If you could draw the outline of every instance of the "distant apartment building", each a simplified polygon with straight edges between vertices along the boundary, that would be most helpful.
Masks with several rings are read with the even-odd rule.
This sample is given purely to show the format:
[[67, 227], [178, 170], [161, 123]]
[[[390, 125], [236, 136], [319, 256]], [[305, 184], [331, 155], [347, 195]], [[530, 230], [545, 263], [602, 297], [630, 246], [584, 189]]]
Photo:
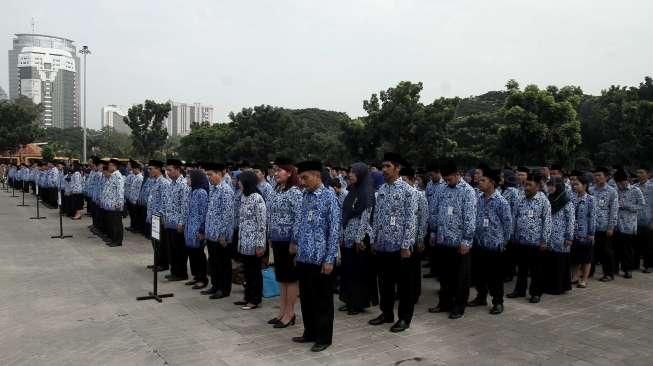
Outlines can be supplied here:
[[103, 107], [101, 111], [102, 114], [101, 119], [101, 128], [109, 127], [113, 129], [118, 132], [130, 134], [131, 132], [131, 128], [125, 124], [124, 119], [123, 119], [126, 115], [124, 109], [117, 105], [108, 105]]
[[215, 107], [198, 103], [187, 103], [177, 102], [170, 100], [171, 110], [168, 117], [163, 121], [169, 136], [183, 136], [190, 133], [192, 123], [201, 123], [206, 122], [210, 124], [214, 124], [214, 108]]
[[0, 101], [5, 100], [9, 99], [8, 98], [8, 96], [3, 88], [0, 85]]
[[22, 95], [29, 97], [34, 103], [43, 105], [42, 126], [64, 128], [79, 127], [80, 115], [80, 93], [79, 58], [73, 41], [62, 37], [39, 34], [15, 34], [13, 41], [13, 48], [8, 51], [9, 97], [13, 100]]

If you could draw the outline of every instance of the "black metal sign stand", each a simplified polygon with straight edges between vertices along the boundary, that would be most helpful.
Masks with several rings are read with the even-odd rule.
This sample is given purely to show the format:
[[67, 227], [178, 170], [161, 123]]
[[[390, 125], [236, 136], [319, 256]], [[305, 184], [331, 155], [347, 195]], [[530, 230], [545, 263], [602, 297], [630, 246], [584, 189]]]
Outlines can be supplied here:
[[62, 201], [61, 200], [61, 196], [59, 191], [58, 196], [58, 200], [57, 202], [59, 210], [59, 219], [60, 233], [59, 235], [51, 236], [51, 238], [56, 239], [54, 238], [59, 239], [71, 238], [74, 236], [70, 235], [64, 235], [63, 232], [63, 223], [62, 225], [63, 217], [63, 209], [61, 206]]
[[[159, 230], [153, 230], [152, 234], [153, 250], [153, 264], [152, 268], [153, 276], [153, 291], [149, 292], [147, 296], [137, 297], [137, 301], [148, 300], [155, 300], [160, 303], [162, 303], [162, 298], [166, 298], [175, 296], [171, 293], [163, 294], [158, 294], [158, 251], [159, 245], [158, 241], [160, 238]], [[152, 226], [160, 227], [160, 218], [154, 214], [152, 217]]]
[[12, 185], [12, 196], [10, 197], [16, 198], [14, 197], [18, 197], [15, 193], [15, 189], [14, 184], [15, 186], [15, 181], [13, 181], [11, 187]]
[[38, 194], [38, 188], [36, 188], [36, 216], [34, 217], [30, 217], [30, 219], [35, 219], [37, 220], [42, 219], [46, 219], [46, 217], [44, 217], [40, 216], [40, 208], [39, 201], [40, 203], [40, 198]]
[[22, 194], [22, 203], [16, 206], [20, 207], [24, 207], [31, 206], [26, 204], [25, 203], [25, 183], [26, 182], [22, 181], [22, 190], [21, 188]]

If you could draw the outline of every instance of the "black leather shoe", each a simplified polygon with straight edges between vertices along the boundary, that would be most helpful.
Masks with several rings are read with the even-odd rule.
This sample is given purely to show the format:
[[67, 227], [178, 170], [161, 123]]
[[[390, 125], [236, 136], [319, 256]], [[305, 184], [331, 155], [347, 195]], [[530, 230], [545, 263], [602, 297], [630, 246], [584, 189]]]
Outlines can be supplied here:
[[340, 306], [338, 309], [338, 311], [344, 312], [349, 310], [348, 305], [345, 304], [345, 305]]
[[475, 298], [475, 299], [467, 303], [467, 306], [472, 307], [483, 306], [487, 306], [487, 301], [478, 297]]
[[651, 268], [647, 267], [646, 267], [640, 272], [648, 274], [651, 273]]
[[184, 281], [188, 279], [188, 277], [179, 277], [172, 275], [166, 279], [171, 282], [173, 282]]
[[449, 314], [448, 318], [453, 320], [462, 318], [463, 317], [463, 313], [455, 312], [453, 312]]
[[191, 289], [196, 290], [202, 289], [207, 287], [207, 282], [203, 282], [199, 281], [195, 283], [196, 284], [192, 286]]
[[294, 315], [288, 323], [283, 323], [279, 320], [276, 324], [274, 324], [273, 328], [281, 329], [282, 328], [286, 328], [289, 326], [294, 326], [296, 322], [296, 316]]
[[495, 315], [501, 314], [503, 312], [504, 308], [502, 304], [496, 304], [494, 305], [493, 305], [489, 312], [490, 314]]
[[201, 291], [200, 294], [205, 295], [211, 295], [215, 294], [218, 290], [215, 287], [211, 287], [211, 288]]
[[168, 271], [168, 267], [158, 266], [154, 269], [158, 272]]
[[508, 294], [507, 293], [506, 297], [512, 299], [521, 297], [525, 297], [525, 294], [520, 293], [516, 292], [512, 292]]
[[246, 301], [238, 301], [234, 302], [234, 305], [240, 306], [244, 306], [248, 304], [248, 302]]
[[219, 291], [217, 291], [209, 296], [209, 299], [213, 300], [217, 299], [221, 299], [226, 297], [222, 292], [218, 290]]
[[350, 316], [361, 314], [360, 313], [364, 311], [357, 309], [352, 308], [347, 311], [347, 315], [351, 315]]
[[117, 247], [122, 246], [122, 243], [111, 242], [107, 244], [109, 247]]
[[298, 343], [309, 343], [314, 342], [314, 340], [307, 338], [303, 336], [298, 336], [300, 337], [293, 337], [292, 340], [293, 342]]
[[331, 345], [329, 344], [319, 344], [315, 343], [311, 348], [311, 351], [314, 352], [320, 352], [325, 350]]
[[442, 306], [438, 304], [436, 307], [432, 307], [428, 309], [428, 312], [431, 313], [438, 313], [447, 312], [448, 310], [447, 308]]
[[632, 278], [632, 274], [629, 272], [624, 272], [624, 276], [623, 277], [627, 279], [631, 279]]
[[387, 317], [383, 314], [382, 314], [377, 317], [368, 321], [368, 324], [376, 326], [377, 325], [381, 325], [387, 323], [393, 323], [394, 321], [394, 319], [390, 318], [385, 318]]
[[607, 275], [603, 276], [603, 277], [599, 279], [599, 281], [604, 282], [609, 282], [615, 279], [614, 278], [613, 276], [612, 276]]
[[404, 331], [409, 328], [409, 324], [404, 321], [404, 320], [400, 320], [396, 322], [390, 329], [391, 332], [396, 333]]
[[192, 280], [187, 282], [183, 285], [190, 286], [195, 285], [198, 281], [194, 279]]
[[540, 300], [540, 296], [531, 296], [529, 300], [530, 303], [539, 303], [541, 299]]
[[270, 319], [270, 320], [266, 323], [270, 325], [274, 325], [280, 322], [280, 319], [275, 317], [275, 318]]

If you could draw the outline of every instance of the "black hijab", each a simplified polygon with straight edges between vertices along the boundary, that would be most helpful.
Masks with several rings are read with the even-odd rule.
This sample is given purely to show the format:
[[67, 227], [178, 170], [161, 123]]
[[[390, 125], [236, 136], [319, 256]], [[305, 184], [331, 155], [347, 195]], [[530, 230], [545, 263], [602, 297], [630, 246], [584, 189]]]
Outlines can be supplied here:
[[357, 178], [357, 182], [351, 186], [347, 195], [343, 203], [342, 213], [343, 227], [347, 224], [350, 219], [360, 216], [365, 209], [374, 207], [375, 203], [375, 191], [368, 167], [365, 163], [357, 162], [351, 166], [351, 171]]
[[242, 192], [244, 196], [248, 196], [254, 193], [262, 194], [257, 187], [258, 183], [258, 179], [255, 173], [251, 170], [247, 170], [240, 174], [239, 180], [243, 187], [243, 191]]
[[190, 172], [191, 190], [204, 189], [208, 194], [209, 186], [209, 182], [207, 177], [200, 169], [194, 169]]
[[568, 203], [570, 199], [566, 191], [564, 183], [562, 178], [557, 177], [553, 177], [548, 184], [556, 187], [556, 191], [548, 196], [551, 206], [552, 214], [554, 214], [561, 210]]

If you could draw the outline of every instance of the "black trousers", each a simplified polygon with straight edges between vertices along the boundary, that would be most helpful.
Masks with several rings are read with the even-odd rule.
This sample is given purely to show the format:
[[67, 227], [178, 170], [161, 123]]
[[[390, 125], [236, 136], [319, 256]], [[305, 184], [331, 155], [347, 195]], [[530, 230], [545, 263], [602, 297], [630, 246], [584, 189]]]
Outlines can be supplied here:
[[125, 206], [129, 216], [129, 229], [134, 230], [136, 225], [135, 224], [136, 220], [135, 205], [131, 204], [129, 201], [125, 201]]
[[469, 295], [469, 290], [471, 279], [471, 257], [469, 253], [463, 255], [459, 254], [459, 247], [449, 247], [439, 246], [438, 250], [439, 254], [440, 277], [439, 306], [444, 309], [457, 313], [464, 313]]
[[476, 247], [472, 249], [472, 262], [471, 266], [472, 270], [472, 281], [477, 291], [477, 297], [482, 300], [486, 300], [488, 293], [492, 296], [492, 305], [503, 304], [505, 268], [506, 269], [504, 252], [496, 250], [492, 250], [480, 247]]
[[637, 236], [636, 241], [637, 242], [636, 249], [636, 258], [635, 265], [639, 267], [640, 259], [643, 259], [643, 264], [644, 268], [653, 268], [653, 240], [652, 233], [648, 226], [638, 226]]
[[300, 302], [304, 327], [303, 337], [318, 344], [325, 344], [329, 345], [332, 343], [334, 318], [333, 287], [334, 278], [333, 273], [328, 275], [321, 273], [323, 266], [298, 262], [297, 267], [299, 280]]
[[187, 247], [188, 257], [189, 255], [190, 268], [191, 274], [195, 280], [205, 283], [208, 281], [207, 274], [207, 260], [205, 252], [203, 243], [201, 243], [199, 248], [191, 248]]
[[211, 278], [211, 284], [213, 288], [221, 291], [224, 295], [229, 296], [232, 288], [232, 268], [233, 246], [231, 243], [227, 243], [227, 247], [223, 247], [217, 242], [207, 240], [207, 247], [209, 255], [208, 262], [209, 274]]
[[636, 240], [636, 235], [626, 234], [618, 232], [615, 235], [616, 261], [617, 265], [616, 269], [626, 272], [635, 269], [634, 256], [634, 244]]
[[[340, 285], [339, 298], [343, 302], [350, 308], [358, 310], [362, 310], [374, 305], [378, 304], [378, 292], [376, 276], [373, 269], [372, 258], [369, 244], [364, 251], [356, 250], [358, 249], [341, 247]], [[366, 241], [368, 245], [370, 241]]]
[[414, 303], [417, 304], [421, 295], [422, 271], [422, 258], [424, 253], [415, 250], [412, 254], [410, 259], [412, 266], [413, 280], [413, 284], [412, 286], [414, 290]]
[[168, 256], [170, 267], [170, 271], [173, 276], [184, 278], [188, 278], [187, 261], [188, 263], [188, 255], [185, 244], [184, 234], [177, 231], [177, 229], [166, 229]]
[[615, 254], [613, 244], [614, 237], [608, 237], [606, 232], [595, 232], [595, 253], [593, 261], [595, 267], [598, 262], [602, 263], [603, 276], [613, 276], [615, 269]]
[[[160, 240], [152, 239], [152, 244], [153, 248], [156, 252], [157, 259], [157, 263], [155, 265], [164, 269], [169, 269], [168, 244], [167, 245], [168, 239], [163, 224], [160, 224], [159, 232]], [[149, 230], [151, 233], [151, 223], [148, 223]]]
[[530, 296], [541, 296], [543, 292], [543, 267], [544, 253], [538, 245], [518, 244], [515, 247], [515, 257], [518, 269], [517, 270], [517, 280], [514, 292], [525, 296], [528, 281], [528, 277], [530, 273], [531, 280], [529, 290]]
[[261, 268], [261, 257], [254, 255], [241, 255], [243, 265], [245, 281], [245, 292], [244, 301], [256, 305], [260, 304], [262, 300], [263, 282]]
[[108, 228], [110, 224], [106, 221], [106, 212], [100, 205], [96, 205], [96, 210], [98, 218], [98, 228], [102, 235], [107, 235], [107, 228]]
[[109, 237], [113, 243], [122, 244], [124, 235], [122, 217], [122, 211], [109, 211], [105, 211], [107, 227], [107, 233]]
[[403, 320], [410, 325], [414, 312], [415, 298], [413, 261], [409, 258], [402, 258], [399, 251], [394, 252], [376, 252], [375, 257], [376, 267], [379, 278], [380, 298], [380, 309], [386, 318], [394, 320], [394, 304], [397, 297], [399, 301], [398, 308], [398, 319]]

